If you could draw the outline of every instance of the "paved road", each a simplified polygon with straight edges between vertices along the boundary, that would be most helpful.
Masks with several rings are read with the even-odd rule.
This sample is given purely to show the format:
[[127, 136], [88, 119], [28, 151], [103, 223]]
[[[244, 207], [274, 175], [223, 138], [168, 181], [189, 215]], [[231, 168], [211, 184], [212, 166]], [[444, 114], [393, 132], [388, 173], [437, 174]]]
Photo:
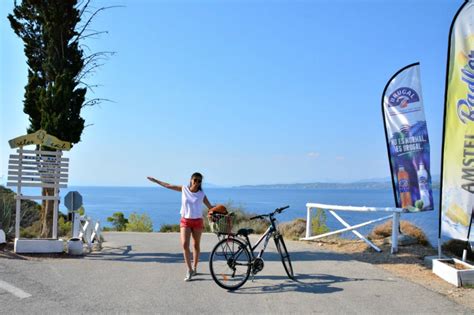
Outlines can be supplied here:
[[287, 278], [272, 243], [265, 256], [265, 268], [256, 277], [254, 282], [249, 281], [240, 289], [234, 292], [223, 290], [214, 283], [209, 273], [207, 260], [216, 238], [213, 234], [204, 234], [199, 274], [190, 282], [184, 282], [185, 269], [179, 242], [179, 235], [175, 233], [164, 234], [158, 233], [105, 233], [106, 242], [102, 251], [79, 258], [23, 260], [15, 259], [0, 259], [0, 314], [21, 313], [184, 313], [242, 313], [253, 314], [260, 313], [391, 314], [472, 314], [472, 311], [418, 285], [396, 277], [370, 264], [355, 261], [348, 255], [320, 251], [314, 245], [297, 242], [287, 242], [298, 281], [292, 281]]

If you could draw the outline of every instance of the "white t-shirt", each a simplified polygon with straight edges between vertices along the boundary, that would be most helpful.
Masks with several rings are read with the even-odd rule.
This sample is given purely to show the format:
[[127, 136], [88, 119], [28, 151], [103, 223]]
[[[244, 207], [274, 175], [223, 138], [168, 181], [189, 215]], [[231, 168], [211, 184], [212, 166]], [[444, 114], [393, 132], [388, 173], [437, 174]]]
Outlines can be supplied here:
[[191, 192], [187, 185], [182, 185], [182, 201], [180, 213], [183, 218], [191, 219], [202, 218], [202, 209], [203, 201], [206, 194], [201, 190], [195, 193]]

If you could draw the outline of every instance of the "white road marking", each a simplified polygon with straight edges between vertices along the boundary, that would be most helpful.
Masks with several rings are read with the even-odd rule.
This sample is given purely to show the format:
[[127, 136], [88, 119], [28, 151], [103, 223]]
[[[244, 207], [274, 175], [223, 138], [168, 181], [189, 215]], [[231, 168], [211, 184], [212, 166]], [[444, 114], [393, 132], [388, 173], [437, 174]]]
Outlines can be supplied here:
[[8, 283], [1, 280], [0, 281], [0, 289], [1, 289], [5, 290], [18, 297], [22, 299], [25, 298], [31, 297], [31, 294], [28, 293]]

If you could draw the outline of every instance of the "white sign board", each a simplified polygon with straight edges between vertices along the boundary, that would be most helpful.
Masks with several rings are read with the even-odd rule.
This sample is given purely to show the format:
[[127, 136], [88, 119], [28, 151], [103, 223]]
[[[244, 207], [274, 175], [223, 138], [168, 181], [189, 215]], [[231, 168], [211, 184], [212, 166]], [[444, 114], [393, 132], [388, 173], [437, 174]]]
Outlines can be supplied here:
[[[16, 215], [15, 236], [18, 240], [20, 236], [21, 200], [30, 200], [34, 199], [41, 200], [54, 200], [53, 226], [53, 238], [57, 240], [58, 203], [59, 205], [59, 188], [67, 188], [69, 158], [62, 158], [62, 151], [52, 151], [24, 150], [22, 146], [16, 151], [16, 154], [10, 154], [7, 186], [12, 186], [17, 188], [16, 205]], [[54, 190], [53, 196], [43, 196], [40, 188], [38, 195], [26, 196], [22, 194], [22, 187], [50, 188]]]

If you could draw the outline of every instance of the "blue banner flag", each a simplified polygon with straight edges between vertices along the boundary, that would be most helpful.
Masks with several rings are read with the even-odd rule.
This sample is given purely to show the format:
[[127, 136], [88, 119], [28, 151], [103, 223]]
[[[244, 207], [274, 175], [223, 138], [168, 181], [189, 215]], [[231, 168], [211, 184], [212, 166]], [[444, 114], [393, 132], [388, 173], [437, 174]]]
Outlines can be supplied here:
[[433, 200], [431, 184], [430, 163], [430, 148], [421, 90], [419, 63], [415, 63], [400, 70], [390, 79], [385, 88], [382, 101], [386, 139], [391, 169], [393, 187], [396, 206], [413, 211], [433, 210]]

